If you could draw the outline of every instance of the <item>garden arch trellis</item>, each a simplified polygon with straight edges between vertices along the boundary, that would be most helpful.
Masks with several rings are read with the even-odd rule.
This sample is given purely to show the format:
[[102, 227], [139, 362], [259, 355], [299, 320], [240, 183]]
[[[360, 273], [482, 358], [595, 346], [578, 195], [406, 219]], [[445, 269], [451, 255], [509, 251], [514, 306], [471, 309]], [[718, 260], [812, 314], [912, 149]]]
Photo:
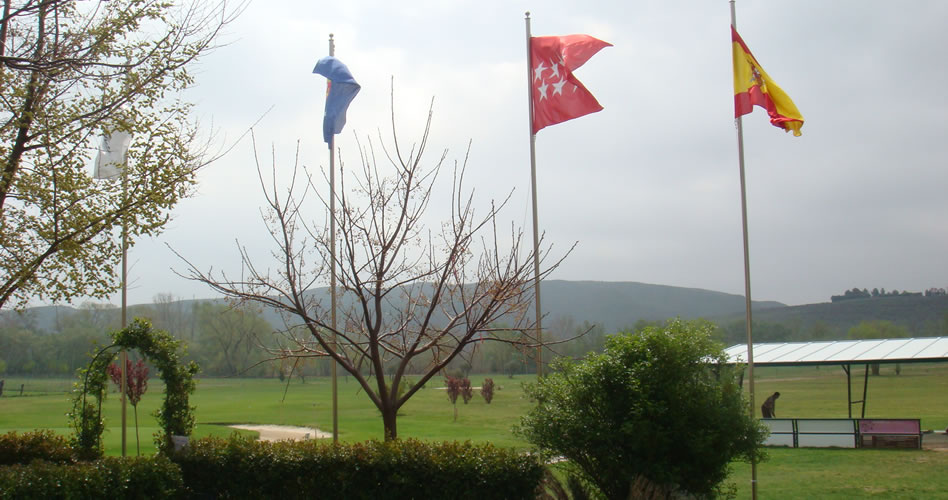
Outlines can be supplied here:
[[[111, 333], [112, 344], [101, 349], [95, 354], [88, 367], [79, 371], [82, 379], [77, 386], [71, 417], [75, 432], [73, 442], [83, 458], [96, 458], [102, 454], [101, 436], [104, 429], [104, 423], [101, 416], [101, 406], [107, 386], [107, 367], [114, 360], [118, 349], [135, 349], [156, 366], [165, 385], [165, 397], [162, 405], [155, 414], [162, 430], [154, 436], [160, 452], [167, 453], [173, 450], [172, 436], [189, 436], [194, 425], [193, 407], [189, 406], [189, 395], [195, 390], [193, 376], [199, 369], [193, 361], [186, 364], [180, 363], [180, 356], [186, 352], [182, 343], [165, 331], [153, 329], [149, 321], [137, 318], [125, 328]], [[96, 399], [94, 404], [88, 401], [89, 394]]]

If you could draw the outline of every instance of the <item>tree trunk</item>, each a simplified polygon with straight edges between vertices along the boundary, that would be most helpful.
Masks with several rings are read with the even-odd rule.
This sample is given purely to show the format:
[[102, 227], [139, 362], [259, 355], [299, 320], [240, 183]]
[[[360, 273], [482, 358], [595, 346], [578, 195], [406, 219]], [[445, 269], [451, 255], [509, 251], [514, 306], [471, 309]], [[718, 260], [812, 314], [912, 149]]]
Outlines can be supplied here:
[[140, 445], [139, 428], [137, 414], [137, 404], [133, 405], [134, 413], [135, 424], [136, 440], [136, 446], [137, 456], [140, 456]]
[[397, 422], [396, 424], [397, 408], [386, 405], [381, 409], [383, 420], [385, 441], [388, 441], [397, 439]]

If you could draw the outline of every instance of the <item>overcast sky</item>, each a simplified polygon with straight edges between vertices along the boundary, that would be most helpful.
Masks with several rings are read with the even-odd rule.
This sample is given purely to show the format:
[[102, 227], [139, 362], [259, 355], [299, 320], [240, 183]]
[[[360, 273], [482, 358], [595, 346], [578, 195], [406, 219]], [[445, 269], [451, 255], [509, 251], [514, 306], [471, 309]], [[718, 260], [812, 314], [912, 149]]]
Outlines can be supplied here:
[[[728, 1], [337, 1], [254, 1], [224, 35], [225, 45], [203, 59], [196, 69], [197, 84], [186, 97], [196, 103], [195, 118], [217, 131], [220, 142], [233, 141], [272, 107], [254, 129], [264, 168], [270, 168], [273, 150], [279, 176], [290, 173], [298, 140], [301, 164], [314, 170], [328, 166], [328, 151], [320, 136], [326, 80], [310, 72], [318, 59], [328, 54], [328, 34], [335, 34], [337, 54], [363, 87], [349, 109], [347, 128], [336, 139], [345, 163], [358, 162], [354, 136], [389, 132], [389, 81], [394, 80], [399, 133], [407, 143], [418, 139], [430, 99], [435, 98], [429, 158], [447, 147], [450, 159], [462, 160], [468, 141], [472, 141], [467, 183], [483, 203], [515, 193], [503, 216], [530, 231], [530, 187], [524, 11], [531, 10], [533, 35], [589, 34], [611, 43], [575, 73], [604, 107], [603, 111], [541, 130], [536, 138], [540, 228], [560, 254], [577, 240], [578, 246], [552, 278], [571, 280], [632, 281], [707, 289], [738, 294], [744, 293], [737, 136], [734, 121]], [[948, 3], [940, 0], [895, 3], [858, 0], [737, 1], [738, 30], [766, 71], [790, 95], [806, 119], [799, 139], [770, 125], [762, 108], [744, 118], [753, 299], [797, 304], [823, 302], [851, 287], [921, 290], [948, 286], [948, 29]], [[263, 203], [250, 141], [243, 140], [225, 157], [200, 172], [197, 195], [181, 203], [163, 235], [139, 242], [130, 252], [130, 304], [149, 302], [160, 292], [188, 299], [214, 296], [209, 289], [173, 274], [186, 268], [168, 245], [204, 269], [240, 270], [236, 241], [263, 259], [271, 247], [259, 213]]]

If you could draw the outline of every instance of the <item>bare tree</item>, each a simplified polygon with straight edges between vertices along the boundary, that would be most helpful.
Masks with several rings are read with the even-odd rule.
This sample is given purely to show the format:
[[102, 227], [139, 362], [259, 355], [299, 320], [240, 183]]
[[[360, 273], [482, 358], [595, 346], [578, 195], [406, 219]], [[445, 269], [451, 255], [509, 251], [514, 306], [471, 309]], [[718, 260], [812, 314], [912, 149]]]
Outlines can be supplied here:
[[[421, 140], [406, 152], [397, 139], [393, 98], [391, 143], [388, 147], [379, 135], [380, 156], [370, 139], [367, 146], [359, 145], [361, 169], [343, 173], [334, 215], [339, 233], [334, 275], [339, 284], [339, 328], [332, 328], [330, 301], [314, 289], [329, 283], [332, 270], [331, 236], [326, 223], [319, 225], [308, 222], [302, 210], [305, 197], [319, 192], [312, 176], [296, 165], [288, 188], [278, 189], [275, 177], [269, 183], [260, 175], [268, 206], [264, 217], [277, 248], [278, 271], [264, 271], [241, 249], [244, 275], [237, 279], [210, 270], [204, 273], [190, 263], [188, 276], [233, 299], [254, 302], [279, 310], [288, 324], [282, 349], [273, 352], [278, 358], [328, 356], [355, 378], [383, 416], [385, 439], [397, 438], [396, 416], [399, 408], [455, 358], [469, 356], [481, 341], [504, 342], [533, 350], [540, 345], [528, 313], [534, 295], [533, 264], [538, 255], [523, 247], [523, 231], [511, 225], [509, 240], [501, 242], [498, 236], [498, 213], [510, 197], [477, 213], [472, 193], [463, 187], [467, 155], [462, 163], [455, 162], [449, 185], [442, 189], [439, 177], [448, 154], [446, 149], [428, 169], [421, 165], [431, 123], [431, 107]], [[434, 229], [422, 223], [435, 195], [449, 194], [450, 204], [437, 212], [446, 219]], [[422, 374], [411, 387], [398, 389], [408, 372]], [[540, 273], [545, 276], [560, 263], [559, 259]], [[329, 199], [316, 195], [328, 214]]]
[[160, 293], [153, 296], [152, 311], [151, 317], [154, 327], [167, 331], [179, 339], [187, 338], [192, 341], [194, 340], [193, 327], [195, 319], [193, 307], [171, 293]]

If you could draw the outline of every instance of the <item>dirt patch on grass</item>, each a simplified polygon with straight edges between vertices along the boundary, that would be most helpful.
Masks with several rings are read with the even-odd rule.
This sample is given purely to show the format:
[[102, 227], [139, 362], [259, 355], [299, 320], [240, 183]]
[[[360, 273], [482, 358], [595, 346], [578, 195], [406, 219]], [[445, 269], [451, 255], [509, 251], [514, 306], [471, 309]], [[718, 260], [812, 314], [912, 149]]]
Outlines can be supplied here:
[[312, 439], [332, 438], [332, 434], [315, 428], [279, 425], [271, 425], [242, 424], [228, 426], [238, 429], [254, 431], [259, 433], [259, 440], [264, 441], [303, 440]]

